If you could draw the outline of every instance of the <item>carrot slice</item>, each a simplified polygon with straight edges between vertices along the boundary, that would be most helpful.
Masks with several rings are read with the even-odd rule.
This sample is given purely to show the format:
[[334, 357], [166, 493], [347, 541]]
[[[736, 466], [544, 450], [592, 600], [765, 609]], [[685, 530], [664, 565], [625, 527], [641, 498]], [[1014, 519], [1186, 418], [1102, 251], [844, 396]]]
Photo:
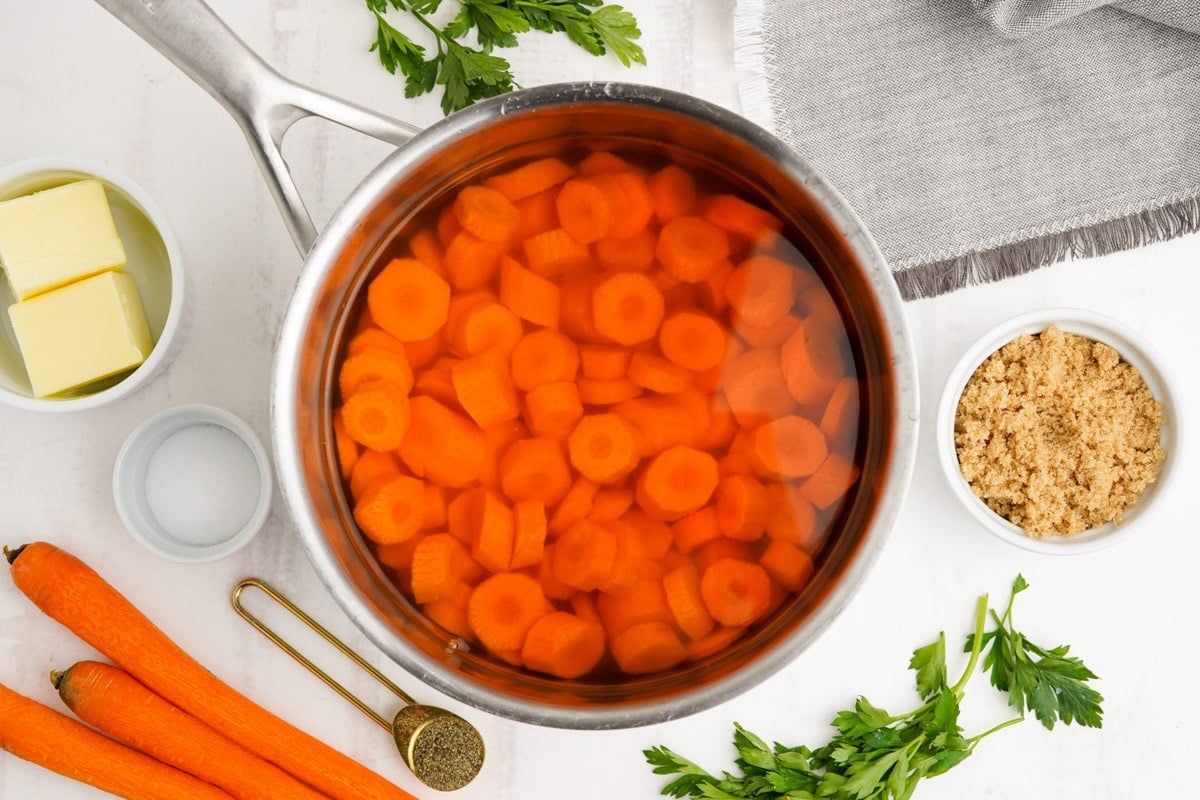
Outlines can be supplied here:
[[596, 589], [610, 577], [617, 551], [617, 538], [612, 529], [597, 522], [585, 519], [577, 522], [555, 541], [553, 569], [555, 577], [563, 583], [582, 591], [590, 591]]
[[340, 408], [347, 435], [367, 448], [379, 451], [393, 450], [400, 445], [410, 428], [411, 418], [411, 406], [407, 391], [401, 386], [385, 381], [374, 381], [358, 387]]
[[555, 559], [556, 544], [552, 542], [547, 542], [544, 547], [542, 560], [534, 567], [529, 570], [536, 578], [542, 587], [546, 597], [552, 600], [563, 601], [569, 600], [580, 592], [577, 588], [561, 581], [555, 576], [553, 566]]
[[424, 339], [403, 343], [404, 354], [410, 366], [414, 370], [420, 369], [434, 362], [442, 351], [443, 346], [441, 330]]
[[520, 242], [559, 227], [556, 208], [557, 188], [552, 188], [515, 201], [519, 214], [519, 223], [513, 235], [513, 240]]
[[530, 431], [519, 420], [496, 423], [483, 430], [484, 446], [483, 464], [479, 476], [479, 483], [487, 489], [500, 490], [500, 458], [510, 445], [520, 439], [528, 438]]
[[580, 274], [562, 278], [559, 316], [560, 328], [578, 342], [606, 342], [609, 341], [596, 330], [593, 303], [595, 289], [601, 278], [589, 270]]
[[541, 618], [528, 631], [521, 653], [522, 661], [527, 668], [566, 679], [577, 678], [593, 670], [605, 653], [605, 638], [603, 629], [597, 622], [581, 618], [575, 615], [559, 611]]
[[657, 561], [663, 558], [671, 548], [673, 544], [673, 533], [670, 525], [662, 521], [652, 519], [639, 510], [634, 509], [621, 516], [621, 521], [634, 527], [641, 537], [643, 550], [647, 559]]
[[525, 335], [512, 350], [511, 367], [513, 381], [517, 388], [527, 392], [545, 384], [574, 380], [578, 372], [580, 360], [579, 348], [568, 336], [551, 329], [543, 329]]
[[510, 372], [506, 364], [489, 353], [457, 362], [452, 369], [452, 380], [460, 405], [479, 426], [484, 428], [515, 419], [520, 415], [520, 405]]
[[747, 625], [757, 620], [767, 611], [771, 598], [771, 579], [765, 569], [756, 563], [726, 557], [714, 563], [705, 570], [700, 581], [701, 594], [706, 607], [715, 620], [725, 626], [736, 627]]
[[547, 519], [544, 504], [539, 500], [528, 500], [515, 503], [513, 509], [514, 541], [512, 551], [511, 566], [514, 570], [536, 565], [542, 560], [547, 530]]
[[423, 605], [421, 610], [424, 615], [447, 632], [455, 636], [474, 641], [474, 635], [470, 628], [466, 606], [447, 599], [432, 601]]
[[422, 228], [409, 239], [408, 245], [412, 257], [424, 263], [438, 274], [444, 276], [442, 272], [442, 264], [444, 253], [443, 247], [437, 237], [436, 232], [428, 228]]
[[530, 629], [541, 618], [554, 611], [537, 580], [520, 572], [505, 572], [493, 575], [479, 584], [471, 595], [468, 606], [468, 620], [471, 628], [482, 644], [493, 652], [520, 650]]
[[468, 291], [481, 288], [490, 282], [497, 272], [500, 258], [507, 248], [506, 243], [500, 242], [486, 241], [465, 230], [456, 234], [447, 246], [443, 258], [443, 266], [450, 284], [459, 291]]
[[636, 352], [631, 357], [628, 376], [632, 382], [648, 390], [662, 394], [672, 394], [686, 391], [692, 384], [692, 374], [687, 370], [659, 356], [644, 352]]
[[820, 420], [818, 427], [829, 442], [834, 443], [847, 450], [852, 450], [857, 439], [857, 431], [859, 423], [859, 383], [853, 378], [844, 378], [836, 384]]
[[689, 661], [698, 661], [723, 651], [745, 633], [745, 627], [727, 627], [721, 626], [701, 639], [688, 643], [687, 648]]
[[574, 169], [557, 157], [545, 157], [528, 163], [507, 172], [490, 177], [484, 181], [485, 185], [498, 191], [510, 200], [515, 201], [538, 194], [558, 185], [575, 174]]
[[612, 530], [616, 539], [616, 551], [613, 561], [613, 566], [608, 576], [597, 588], [603, 593], [620, 594], [629, 591], [638, 585], [642, 579], [648, 564], [640, 533], [636, 527], [618, 520], [607, 520], [600, 523]]
[[826, 402], [844, 373], [841, 349], [833, 327], [816, 317], [809, 317], [791, 334], [781, 347], [781, 366], [789, 392], [800, 403], [806, 405], [816, 405]]
[[721, 194], [713, 197], [707, 205], [704, 215], [707, 220], [750, 241], [756, 241], [765, 234], [781, 232], [782, 228], [782, 220], [759, 207], [730, 194]]
[[709, 424], [695, 446], [710, 452], [718, 451], [727, 448], [740, 429], [737, 420], [729, 406], [728, 401], [722, 393], [717, 393], [711, 396], [709, 412]]
[[638, 582], [627, 590], [615, 593], [601, 591], [596, 594], [596, 606], [605, 629], [611, 639], [633, 626], [650, 621], [668, 623], [674, 622], [661, 581], [663, 569], [655, 564], [646, 564], [645, 579]]
[[446, 207], [440, 214], [436, 223], [436, 232], [439, 243], [445, 248], [461, 230], [461, 226], [455, 213], [453, 207]]
[[340, 409], [333, 414], [333, 425], [335, 441], [335, 445], [340, 473], [344, 479], [349, 479], [359, 457], [359, 447], [352, 437], [346, 432], [344, 423]]
[[433, 528], [445, 528], [447, 521], [447, 505], [446, 488], [437, 483], [429, 482], [424, 482], [424, 513], [421, 526], [422, 530], [427, 530]]
[[471, 185], [463, 188], [456, 197], [453, 207], [462, 229], [487, 242], [505, 242], [512, 236], [518, 224], [519, 212], [510, 199], [496, 189], [481, 185]]
[[[347, 343], [346, 348], [347, 358], [365, 350], [383, 350], [407, 356], [406, 343], [400, 341], [379, 327], [373, 325], [364, 328], [355, 333]], [[369, 315], [369, 310], [364, 310], [364, 314]]]
[[630, 400], [642, 394], [642, 387], [627, 378], [605, 379], [581, 378], [577, 384], [578, 390], [581, 400], [585, 405], [602, 406], [610, 406]]
[[542, 437], [535, 437], [514, 442], [505, 452], [500, 462], [501, 487], [505, 495], [512, 501], [539, 500], [550, 507], [558, 502], [571, 486], [570, 470], [561, 445], [555, 440]]
[[601, 188], [614, 211], [614, 221], [608, 233], [613, 238], [628, 238], [644, 230], [654, 215], [654, 203], [644, 176], [637, 170], [627, 169], [620, 171], [596, 175], [592, 178]]
[[402, 469], [391, 452], [384, 452], [367, 449], [361, 453], [352, 470], [349, 481], [350, 493], [353, 498], [357, 499], [363, 497], [371, 488], [402, 474]]
[[492, 351], [508, 355], [523, 338], [524, 332], [520, 319], [509, 309], [497, 302], [484, 301], [467, 308], [446, 327], [445, 340], [451, 351], [460, 356], [466, 357]]
[[756, 428], [752, 435], [752, 448], [750, 456], [756, 470], [765, 476], [791, 478], [813, 475], [825, 460], [828, 454], [826, 440], [815, 424], [803, 417], [788, 415]]
[[648, 187], [653, 199], [655, 214], [659, 222], [665, 225], [675, 218], [694, 214], [697, 207], [697, 190], [695, 180], [691, 173], [676, 164], [670, 164], [648, 177]]
[[755, 541], [761, 537], [765, 529], [768, 506], [767, 490], [760, 481], [752, 477], [741, 475], [731, 475], [721, 480], [716, 491], [716, 503], [719, 527], [724, 535], [732, 539], [747, 541]]
[[631, 236], [619, 238], [612, 236], [604, 237], [595, 243], [596, 258], [602, 267], [616, 271], [632, 271], [645, 272], [655, 264], [658, 238], [654, 232], [648, 229], [643, 229]]
[[444, 357], [438, 359], [435, 363], [416, 373], [412, 392], [414, 396], [425, 395], [457, 411], [462, 410], [453, 382], [453, 367], [460, 360], [452, 357]]
[[580, 174], [591, 176], [611, 172], [622, 172], [632, 169], [632, 165], [626, 160], [607, 150], [597, 150], [589, 154], [581, 160], [578, 166]]
[[776, 323], [788, 313], [794, 301], [793, 266], [768, 255], [755, 255], [741, 262], [729, 276], [725, 285], [726, 297], [739, 318], [749, 325], [767, 327]]
[[568, 602], [572, 612], [578, 617], [592, 621], [602, 625], [596, 602], [596, 592], [583, 592], [577, 591], [569, 598]]
[[638, 464], [639, 452], [634, 429], [623, 417], [612, 413], [584, 415], [568, 438], [568, 448], [571, 464], [584, 476], [598, 483], [610, 483], [618, 481], [630, 473]]
[[628, 371], [629, 363], [632, 352], [628, 347], [611, 345], [587, 344], [579, 348], [581, 371], [584, 377], [596, 379], [615, 379], [625, 377]]
[[604, 280], [595, 288], [592, 307], [594, 323], [599, 334], [621, 344], [632, 345], [652, 339], [657, 333], [665, 311], [665, 305], [661, 291], [642, 273], [626, 272], [616, 274]]
[[722, 229], [700, 217], [680, 216], [665, 224], [660, 234], [656, 253], [659, 261], [667, 273], [682, 281], [695, 282], [704, 280], [730, 256], [730, 247], [728, 238]]
[[692, 445], [697, 441], [695, 417], [681, 399], [684, 395], [675, 395], [670, 397], [650, 397], [636, 398], [613, 406], [613, 412], [621, 416], [631, 423], [636, 430], [640, 456], [653, 456], [671, 447], [679, 445]]
[[[410, 573], [412, 563], [416, 548], [425, 537], [420, 534], [405, 541], [394, 544], [378, 545], [375, 549], [377, 559], [382, 564], [400, 573]], [[409, 579], [402, 582], [408, 584]]]
[[592, 508], [588, 516], [593, 519], [606, 520], [618, 520], [632, 507], [634, 500], [634, 494], [632, 490], [624, 489], [605, 489], [597, 492], [593, 500]]
[[447, 531], [460, 542], [468, 546], [472, 544], [476, 535], [479, 512], [487, 488], [482, 486], [476, 486], [461, 492], [448, 503], [447, 510]]
[[661, 622], [646, 622], [629, 628], [611, 640], [610, 649], [618, 665], [624, 672], [635, 675], [659, 672], [677, 665], [687, 658], [688, 652], [671, 625]]
[[716, 507], [709, 505], [680, 518], [672, 526], [673, 544], [682, 553], [689, 553], [722, 536], [718, 520]]
[[598, 483], [578, 475], [558, 504], [548, 522], [548, 532], [553, 534], [560, 535], [588, 516], [593, 508], [594, 498], [598, 491]]
[[704, 280], [695, 284], [699, 306], [710, 313], [717, 315], [725, 313], [729, 307], [729, 303], [725, 290], [729, 278], [733, 273], [735, 269], [734, 265], [728, 261], [724, 261], [712, 270]]
[[474, 508], [474, 534], [470, 556], [483, 567], [495, 573], [508, 572], [512, 567], [511, 563], [515, 537], [514, 516], [513, 512], [500, 496], [487, 489], [480, 497], [479, 501]]
[[723, 391], [732, 413], [743, 428], [751, 428], [791, 413], [795, 406], [795, 400], [786, 383], [779, 350], [775, 348], [761, 348], [749, 351], [733, 359], [727, 367]]
[[392, 544], [404, 541], [412, 537], [421, 529], [424, 516], [425, 489], [422, 481], [408, 476], [399, 476], [381, 485], [359, 500], [354, 507], [353, 516], [365, 535], [379, 544]]
[[477, 481], [481, 472], [486, 451], [483, 431], [470, 420], [429, 397], [415, 396], [411, 402], [412, 425], [397, 450], [402, 460], [414, 474], [451, 487], [464, 487]]
[[823, 530], [818, 529], [815, 509], [811, 502], [792, 483], [774, 483], [768, 486], [768, 510], [766, 530], [767, 535], [775, 540], [799, 547], [810, 553], [815, 553], [819, 546]]
[[700, 591], [700, 576], [696, 567], [691, 564], [685, 564], [666, 573], [663, 577], [662, 582], [667, 604], [678, 627], [692, 640], [698, 640], [709, 634], [715, 626], [715, 622], [704, 603]]
[[840, 327], [844, 325], [841, 314], [836, 302], [826, 287], [818, 281], [814, 281], [812, 285], [800, 291], [797, 297], [797, 306], [805, 315], [820, 319], [836, 327]]
[[801, 324], [801, 319], [789, 313], [785, 315], [771, 325], [764, 327], [751, 324], [734, 314], [733, 323], [734, 332], [739, 336], [752, 348], [775, 347], [782, 345], [788, 338]]
[[521, 319], [549, 328], [557, 328], [560, 302], [560, 289], [556, 284], [524, 267], [517, 261], [504, 255], [500, 262], [499, 294], [501, 303]]
[[712, 496], [718, 482], [717, 461], [708, 453], [685, 446], [677, 446], [668, 449], [654, 457], [640, 474], [637, 483], [636, 495], [638, 504], [651, 517], [668, 520], [678, 519], [704, 506]]
[[814, 572], [814, 563], [808, 554], [792, 545], [776, 540], [769, 544], [760, 557], [759, 562], [779, 585], [791, 592], [797, 592], [805, 585]]
[[836, 503], [858, 480], [860, 473], [858, 466], [852, 461], [839, 453], [831, 453], [820, 466], [800, 487], [800, 492], [819, 509], [824, 510]]
[[586, 245], [607, 235], [612, 228], [616, 218], [615, 211], [604, 191], [594, 181], [586, 179], [572, 179], [565, 182], [559, 192], [556, 201], [556, 207], [560, 225], [576, 242]]
[[556, 438], [565, 438], [583, 415], [584, 411], [577, 384], [570, 381], [560, 381], [541, 385], [529, 391], [524, 400], [524, 418], [531, 432], [537, 436]]
[[463, 544], [447, 533], [437, 533], [424, 536], [414, 548], [411, 565], [411, 589], [414, 601], [423, 604], [438, 600], [449, 599], [455, 591], [455, 584], [461, 580], [461, 560], [467, 556]]
[[521, 246], [529, 269], [540, 275], [547, 277], [555, 277], [580, 266], [589, 264], [591, 256], [587, 245], [579, 242], [561, 226], [524, 239]]
[[367, 300], [372, 316], [379, 326], [400, 341], [413, 341], [427, 338], [439, 330], [445, 323], [449, 305], [450, 286], [430, 267], [415, 259], [397, 259], [390, 262], [368, 285]]
[[710, 316], [696, 311], [682, 311], [671, 314], [663, 321], [658, 334], [659, 347], [665, 357], [685, 369], [699, 372], [714, 368], [724, 362], [728, 345], [728, 332], [722, 325]]

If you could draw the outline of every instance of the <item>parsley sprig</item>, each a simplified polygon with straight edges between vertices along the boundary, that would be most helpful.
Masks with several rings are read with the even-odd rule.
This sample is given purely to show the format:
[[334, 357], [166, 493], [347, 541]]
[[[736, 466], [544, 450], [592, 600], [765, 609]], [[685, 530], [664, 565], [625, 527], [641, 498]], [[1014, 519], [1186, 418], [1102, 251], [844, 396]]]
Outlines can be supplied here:
[[[519, 35], [533, 30], [565, 33], [569, 39], [596, 57], [612, 52], [624, 66], [647, 63], [643, 49], [635, 42], [642, 34], [633, 15], [618, 5], [602, 5], [603, 0], [454, 0], [459, 10], [446, 25], [437, 25], [430, 17], [441, 9], [443, 0], [363, 0], [376, 19], [377, 37], [370, 50], [377, 53], [382, 65], [393, 74], [398, 70], [405, 78], [405, 91], [408, 98], [432, 92], [439, 85], [443, 87], [441, 106], [446, 115], [482, 99], [513, 90], [517, 86], [508, 60], [493, 54], [493, 49], [517, 47]], [[405, 12], [431, 34], [437, 51], [427, 58], [427, 50], [388, 20], [389, 11]], [[463, 43], [473, 31], [478, 47]]]
[[[986, 594], [977, 602], [974, 630], [967, 638], [964, 651], [970, 655], [961, 677], [952, 685], [948, 684], [945, 635], [914, 652], [910, 662], [922, 704], [906, 714], [892, 715], [860, 696], [852, 709], [839, 712], [831, 723], [838, 733], [822, 747], [770, 745], [735, 722], [734, 743], [740, 775], [725, 772], [717, 777], [662, 745], [643, 752], [656, 774], [677, 776], [661, 790], [665, 796], [729, 800], [908, 800], [922, 779], [942, 774], [970, 756], [979, 742], [1002, 729], [1020, 723], [1029, 710], [1050, 730], [1058, 720], [1098, 728], [1102, 723], [1101, 695], [1085, 683], [1097, 677], [1077, 658], [1068, 655], [1068, 647], [1042, 648], [1032, 643], [1012, 626], [1013, 599], [1029, 585], [1018, 575], [1003, 615], [989, 609]], [[965, 686], [981, 662], [993, 685], [1007, 694], [1018, 715], [974, 736], [967, 737], [957, 722]], [[989, 615], [997, 627], [984, 633]]]

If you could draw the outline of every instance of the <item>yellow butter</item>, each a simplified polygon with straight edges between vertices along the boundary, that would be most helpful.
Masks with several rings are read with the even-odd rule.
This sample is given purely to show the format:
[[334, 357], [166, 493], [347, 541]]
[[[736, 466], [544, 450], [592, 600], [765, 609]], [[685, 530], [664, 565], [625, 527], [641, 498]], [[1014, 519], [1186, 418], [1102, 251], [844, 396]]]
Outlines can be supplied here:
[[9, 315], [35, 396], [43, 397], [62, 393], [131, 369], [141, 364], [149, 354], [153, 345], [140, 297], [133, 278], [126, 273], [109, 271], [9, 306]]
[[125, 251], [117, 232], [103, 186], [98, 180], [83, 180], [9, 200], [0, 202], [0, 261], [16, 299], [23, 300], [103, 271], [122, 269], [126, 261]]

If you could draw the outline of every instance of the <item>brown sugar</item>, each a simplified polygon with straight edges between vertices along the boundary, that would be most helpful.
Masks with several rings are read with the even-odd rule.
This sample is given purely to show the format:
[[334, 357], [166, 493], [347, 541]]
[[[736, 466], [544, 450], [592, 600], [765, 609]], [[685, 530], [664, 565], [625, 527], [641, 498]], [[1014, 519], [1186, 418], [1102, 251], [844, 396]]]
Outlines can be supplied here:
[[1034, 537], [1076, 534], [1109, 522], [1118, 522], [1156, 478], [1165, 454], [1159, 443], [1163, 411], [1136, 369], [1105, 344], [1051, 327], [1037, 335], [1021, 335], [988, 357], [971, 376], [960, 398], [955, 419], [955, 441], [960, 468], [974, 493], [996, 512]]

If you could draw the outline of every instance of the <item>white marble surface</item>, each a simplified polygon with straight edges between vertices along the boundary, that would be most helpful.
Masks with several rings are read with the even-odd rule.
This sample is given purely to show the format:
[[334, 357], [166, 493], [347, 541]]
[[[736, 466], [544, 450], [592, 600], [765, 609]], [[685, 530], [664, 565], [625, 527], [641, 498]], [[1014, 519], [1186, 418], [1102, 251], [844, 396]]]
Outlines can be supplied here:
[[[1185, 410], [1200, 389], [1193, 307], [1200, 290], [1200, 237], [1054, 269], [906, 306], [920, 366], [922, 426], [914, 483], [888, 544], [859, 594], [826, 633], [789, 667], [738, 699], [688, 719], [642, 729], [591, 733], [542, 729], [487, 716], [412, 685], [421, 698], [461, 710], [480, 726], [490, 749], [485, 770], [461, 798], [651, 798], [662, 784], [641, 761], [641, 748], [662, 742], [716, 770], [731, 764], [731, 721], [787, 743], [823, 741], [831, 714], [861, 693], [896, 709], [911, 702], [907, 656], [943, 628], [958, 642], [979, 592], [1002, 594], [1018, 570], [1033, 584], [1017, 610], [1031, 636], [1069, 641], [1101, 676], [1107, 712], [1103, 731], [1066, 728], [1048, 734], [1031, 722], [988, 740], [966, 764], [920, 788], [920, 798], [1179, 797], [1188, 792], [1175, 778], [1193, 762], [1192, 744], [1200, 740], [1200, 703], [1191, 674], [1200, 651], [1192, 634], [1200, 602], [1192, 584], [1200, 548], [1189, 503], [1200, 469], [1192, 452], [1180, 486], [1148, 528], [1118, 548], [1075, 559], [1037, 556], [1001, 543], [982, 530], [955, 503], [936, 466], [930, 423], [942, 383], [959, 352], [995, 322], [1034, 307], [1063, 303], [1107, 313], [1144, 332], [1176, 370]], [[44, 537], [87, 559], [204, 664], [257, 701], [424, 797], [433, 796], [406, 773], [386, 736], [237, 620], [225, 598], [236, 579], [255, 573], [279, 584], [366, 654], [378, 655], [322, 590], [278, 504], [261, 535], [242, 553], [210, 566], [178, 566], [161, 561], [134, 542], [117, 519], [110, 491], [111, 466], [122, 439], [140, 420], [170, 405], [203, 401], [230, 409], [268, 436], [268, 378], [273, 338], [300, 262], [235, 125], [215, 102], [91, 1], [9, 3], [0, 26], [0, 162], [64, 154], [102, 161], [132, 176], [162, 204], [181, 239], [194, 287], [192, 329], [174, 365], [148, 387], [108, 409], [71, 415], [40, 415], [0, 407], [0, 539], [11, 544]], [[438, 119], [434, 100], [410, 101], [364, 50], [373, 37], [371, 17], [353, 0], [211, 0], [211, 5], [262, 55], [290, 76], [424, 126]], [[562, 39], [536, 36], [513, 59], [528, 86], [557, 79], [624, 78], [688, 91], [737, 110], [731, 31], [733, 0], [628, 0], [644, 26], [650, 66], [633, 72], [579, 54]], [[5, 580], [0, 582], [0, 683], [54, 705], [47, 672], [96, 654], [38, 612]], [[287, 143], [303, 192], [322, 221], [387, 149], [325, 125], [305, 122]], [[100, 793], [0, 754], [0, 799], [92, 798]], [[985, 680], [970, 684], [963, 723], [976, 731], [1004, 718], [1004, 710]], [[383, 708], [389, 703], [381, 691], [351, 674], [353, 685]]]

